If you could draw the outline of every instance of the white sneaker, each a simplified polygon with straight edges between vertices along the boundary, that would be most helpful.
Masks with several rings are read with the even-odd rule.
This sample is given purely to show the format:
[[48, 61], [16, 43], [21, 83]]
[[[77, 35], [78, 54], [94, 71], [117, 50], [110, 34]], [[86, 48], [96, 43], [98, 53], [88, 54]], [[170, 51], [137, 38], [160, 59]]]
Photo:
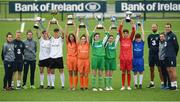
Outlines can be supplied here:
[[31, 85], [30, 88], [32, 89], [36, 89], [34, 85]]
[[23, 89], [27, 89], [27, 86], [25, 85], [24, 84]]
[[103, 89], [101, 88], [98, 89], [99, 91], [103, 91]]
[[107, 87], [106, 86], [105, 90], [108, 91], [111, 89]]
[[95, 88], [93, 88], [92, 91], [99, 91]]
[[122, 91], [125, 90], [125, 89], [124, 85], [120, 90]]
[[131, 90], [131, 87], [129, 86], [128, 85], [127, 90]]
[[111, 87], [109, 87], [109, 90], [112, 90], [110, 91], [115, 90]]

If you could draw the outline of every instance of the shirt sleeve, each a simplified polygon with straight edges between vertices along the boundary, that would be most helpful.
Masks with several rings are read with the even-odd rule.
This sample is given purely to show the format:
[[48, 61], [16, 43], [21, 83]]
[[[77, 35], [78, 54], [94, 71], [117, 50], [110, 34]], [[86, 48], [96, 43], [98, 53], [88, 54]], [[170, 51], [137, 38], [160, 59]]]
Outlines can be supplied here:
[[6, 49], [5, 44], [2, 49], [1, 57], [3, 61], [4, 60], [4, 56], [6, 52]]
[[123, 37], [123, 32], [122, 31], [123, 25], [121, 25], [120, 24], [119, 29], [120, 41]]
[[107, 42], [109, 35], [109, 33], [107, 31], [105, 34], [104, 40], [103, 38], [102, 44], [105, 45], [106, 41]]
[[173, 39], [173, 43], [176, 54], [177, 57], [177, 55], [179, 50], [179, 46], [177, 38], [175, 34], [174, 33]]
[[119, 34], [117, 34], [115, 41], [115, 47], [117, 47], [118, 42], [120, 38]]
[[90, 42], [91, 45], [93, 42], [93, 40], [94, 32], [91, 32], [90, 37], [89, 41], [90, 39], [89, 43]]
[[133, 40], [135, 33], [135, 27], [133, 25], [131, 35], [130, 37], [132, 41]]

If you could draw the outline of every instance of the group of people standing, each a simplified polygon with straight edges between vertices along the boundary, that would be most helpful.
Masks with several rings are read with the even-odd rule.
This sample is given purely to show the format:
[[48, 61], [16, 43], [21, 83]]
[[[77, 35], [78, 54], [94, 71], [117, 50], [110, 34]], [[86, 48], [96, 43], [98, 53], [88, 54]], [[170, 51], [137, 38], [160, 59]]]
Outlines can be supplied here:
[[[118, 42], [120, 42], [120, 69], [122, 72], [122, 86], [120, 90], [125, 90], [125, 80], [127, 75], [127, 90], [131, 90], [131, 71], [135, 72], [134, 73], [134, 88], [137, 89], [137, 88], [142, 89], [143, 80], [144, 62], [144, 44], [145, 40], [144, 35], [144, 30], [142, 25], [136, 27], [133, 19], [130, 22], [132, 29], [131, 34], [128, 29], [122, 29], [125, 21], [124, 18], [120, 23], [119, 27], [116, 34], [112, 34], [111, 26], [107, 32], [106, 27], [103, 26], [104, 31], [97, 32], [97, 25], [89, 36], [89, 32], [87, 28], [85, 28], [85, 34], [80, 34], [81, 28], [75, 26], [75, 23], [73, 23], [74, 31], [70, 32], [68, 24], [65, 27], [65, 32], [62, 28], [58, 22], [57, 23], [58, 28], [54, 28], [53, 35], [48, 34], [51, 24], [49, 21], [47, 29], [42, 31], [38, 30], [36, 32], [39, 43], [39, 57], [40, 79], [40, 84], [39, 88], [42, 89], [44, 88], [44, 68], [47, 68], [47, 89], [55, 89], [55, 68], [59, 69], [61, 84], [62, 89], [64, 89], [65, 81], [63, 55], [64, 38], [65, 38], [66, 48], [66, 61], [68, 70], [69, 86], [69, 90], [76, 90], [77, 88], [78, 80], [80, 80], [80, 90], [87, 90], [89, 87], [89, 81], [90, 65], [91, 67], [92, 80], [91, 78], [92, 86], [92, 91], [114, 90], [112, 86], [113, 72], [117, 69], [116, 56], [116, 50]], [[17, 85], [16, 89], [20, 89], [22, 88], [27, 89], [26, 83], [28, 71], [30, 67], [30, 80], [31, 88], [35, 89], [34, 82], [35, 76], [36, 62], [37, 42], [33, 38], [33, 32], [29, 30], [26, 34], [27, 34], [27, 40], [21, 42], [21, 32], [16, 30], [16, 37], [13, 41], [13, 34], [9, 32], [7, 33], [6, 38], [7, 42], [3, 46], [2, 54], [2, 58], [4, 65], [5, 72], [4, 79], [4, 83], [3, 90], [10, 90], [15, 89], [14, 77], [15, 77], [17, 73]], [[157, 65], [163, 89], [167, 89], [176, 90], [177, 88], [176, 61], [176, 58], [178, 53], [179, 47], [176, 36], [171, 29], [172, 27], [170, 23], [166, 23], [165, 26], [165, 32], [158, 33], [158, 24], [152, 24], [152, 33], [148, 35], [147, 44], [148, 42], [149, 52], [150, 80], [150, 84], [147, 88], [155, 88], [154, 79], [154, 66]], [[21, 85], [21, 74], [23, 70], [23, 82]], [[135, 33], [136, 29], [140, 29], [141, 33]], [[103, 78], [103, 72], [105, 69], [105, 75]], [[138, 82], [138, 74], [139, 76], [139, 85]]]

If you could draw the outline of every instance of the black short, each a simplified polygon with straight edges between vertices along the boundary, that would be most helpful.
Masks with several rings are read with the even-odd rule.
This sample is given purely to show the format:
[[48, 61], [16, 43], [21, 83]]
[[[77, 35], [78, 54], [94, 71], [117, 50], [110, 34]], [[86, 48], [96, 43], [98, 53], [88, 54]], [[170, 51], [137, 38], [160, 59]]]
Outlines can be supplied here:
[[19, 71], [17, 72], [22, 72], [23, 66], [23, 61], [15, 61], [14, 64], [14, 71], [13, 69], [14, 72]]
[[159, 66], [159, 59], [158, 55], [149, 55], [149, 65], [150, 67], [154, 67], [155, 65], [158, 66]]
[[38, 63], [39, 67], [45, 67], [49, 68], [51, 63], [50, 62], [50, 58], [42, 60], [39, 60], [39, 65]]
[[165, 60], [166, 66], [169, 67], [176, 67], [176, 57], [166, 57]]
[[61, 57], [57, 58], [50, 58], [50, 64], [51, 62], [50, 67], [52, 69], [56, 69], [54, 68], [63, 69], [64, 67], [63, 62], [63, 58]]

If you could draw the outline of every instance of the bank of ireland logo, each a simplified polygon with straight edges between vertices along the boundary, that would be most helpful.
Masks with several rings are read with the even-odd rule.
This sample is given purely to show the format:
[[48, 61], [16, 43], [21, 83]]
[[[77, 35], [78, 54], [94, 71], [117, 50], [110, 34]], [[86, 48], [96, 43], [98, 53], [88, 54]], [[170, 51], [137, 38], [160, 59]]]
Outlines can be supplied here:
[[101, 7], [101, 5], [95, 2], [90, 2], [86, 4], [85, 7], [86, 10], [91, 12], [93, 11], [96, 12], [94, 11], [99, 11]]

